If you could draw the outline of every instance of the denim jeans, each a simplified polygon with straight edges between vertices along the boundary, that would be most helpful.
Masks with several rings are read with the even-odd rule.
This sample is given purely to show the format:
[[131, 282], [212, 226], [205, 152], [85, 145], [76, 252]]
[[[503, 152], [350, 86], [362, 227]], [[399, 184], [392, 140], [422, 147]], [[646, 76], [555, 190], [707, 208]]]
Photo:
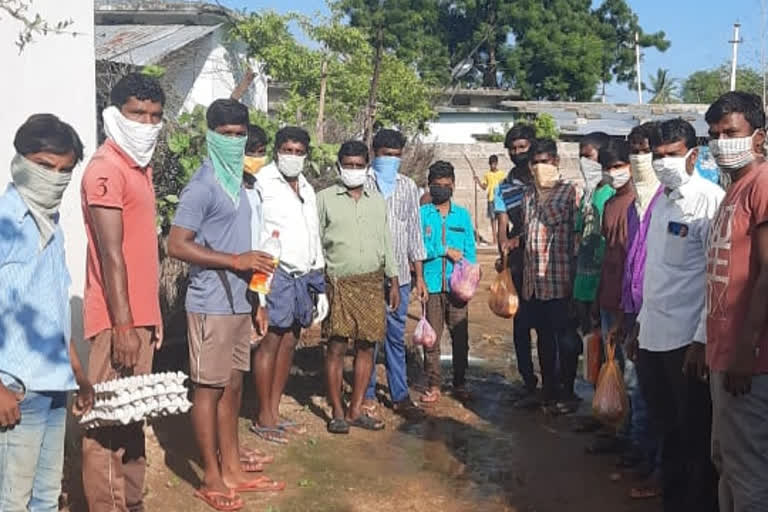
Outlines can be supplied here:
[[25, 398], [19, 405], [21, 413], [21, 422], [13, 428], [0, 433], [0, 512], [57, 512], [62, 478], [67, 402], [66, 392], [37, 392], [27, 391]]
[[[387, 378], [391, 400], [396, 403], [408, 399], [409, 395], [406, 370], [405, 333], [405, 327], [411, 289], [411, 283], [400, 286], [400, 304], [397, 310], [388, 313], [387, 318], [386, 339], [383, 344], [386, 356], [386, 362]], [[370, 400], [375, 399], [375, 391], [377, 380], [375, 365], [380, 343], [377, 343], [373, 353], [374, 367], [369, 386], [366, 392], [365, 398]]]

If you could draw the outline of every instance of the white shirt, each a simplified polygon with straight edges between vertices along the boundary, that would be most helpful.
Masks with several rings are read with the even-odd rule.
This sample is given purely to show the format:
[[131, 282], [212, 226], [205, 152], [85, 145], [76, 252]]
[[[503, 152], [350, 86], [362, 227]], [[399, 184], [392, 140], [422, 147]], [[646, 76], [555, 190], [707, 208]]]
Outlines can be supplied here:
[[325, 266], [319, 232], [319, 224], [315, 191], [302, 174], [298, 179], [298, 195], [272, 162], [259, 172], [258, 181], [262, 191], [263, 223], [262, 240], [269, 238], [273, 231], [278, 231], [281, 245], [280, 267], [288, 273], [304, 274], [312, 270], [321, 269]]
[[251, 218], [251, 234], [252, 250], [257, 250], [261, 248], [261, 240], [263, 228], [263, 211], [262, 202], [263, 204], [261, 189], [257, 181], [252, 188], [244, 188], [251, 208], [252, 215]]
[[694, 174], [689, 181], [679, 189], [668, 194], [664, 192], [657, 201], [652, 211], [647, 241], [647, 253], [643, 286], [643, 303], [638, 319], [640, 325], [639, 348], [654, 352], [671, 351], [688, 345], [693, 341], [706, 343], [706, 244], [710, 225], [725, 194], [720, 187]]

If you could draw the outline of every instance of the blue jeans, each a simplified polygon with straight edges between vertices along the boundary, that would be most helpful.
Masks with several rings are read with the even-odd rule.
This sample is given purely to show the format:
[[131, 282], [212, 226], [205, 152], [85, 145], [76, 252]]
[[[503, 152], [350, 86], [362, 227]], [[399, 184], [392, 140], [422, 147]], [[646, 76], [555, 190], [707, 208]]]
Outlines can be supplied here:
[[62, 478], [67, 402], [66, 392], [43, 392], [39, 393], [28, 391], [25, 398], [19, 405], [21, 413], [21, 422], [12, 429], [0, 433], [0, 510], [4, 512], [57, 512]]
[[[405, 327], [411, 289], [411, 283], [400, 286], [400, 304], [398, 310], [388, 313], [387, 320], [386, 339], [384, 343], [384, 348], [386, 356], [386, 363], [387, 377], [391, 400], [395, 403], [408, 399], [409, 395], [406, 372], [405, 341]], [[375, 391], [377, 380], [377, 374], [375, 368], [375, 363], [380, 343], [377, 343], [373, 353], [374, 367], [369, 386], [364, 397], [369, 400], [375, 399]]]

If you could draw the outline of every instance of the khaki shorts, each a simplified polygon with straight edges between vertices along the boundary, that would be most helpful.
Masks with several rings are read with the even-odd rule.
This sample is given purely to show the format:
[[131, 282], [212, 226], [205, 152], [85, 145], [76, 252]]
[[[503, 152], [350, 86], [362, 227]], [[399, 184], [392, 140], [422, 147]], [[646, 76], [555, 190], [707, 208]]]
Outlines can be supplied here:
[[152, 372], [152, 365], [155, 347], [152, 337], [155, 328], [145, 327], [136, 327], [135, 329], [141, 341], [138, 353], [138, 361], [135, 367], [128, 371], [124, 371], [115, 367], [112, 361], [112, 329], [107, 329], [100, 332], [90, 340], [90, 349], [88, 357], [88, 377], [92, 385], [131, 375], [144, 375]]
[[214, 315], [195, 313], [187, 313], [187, 322], [190, 365], [190, 379], [197, 384], [218, 387], [224, 387], [229, 383], [232, 370], [247, 372], [250, 368], [251, 319], [249, 314], [231, 315]]

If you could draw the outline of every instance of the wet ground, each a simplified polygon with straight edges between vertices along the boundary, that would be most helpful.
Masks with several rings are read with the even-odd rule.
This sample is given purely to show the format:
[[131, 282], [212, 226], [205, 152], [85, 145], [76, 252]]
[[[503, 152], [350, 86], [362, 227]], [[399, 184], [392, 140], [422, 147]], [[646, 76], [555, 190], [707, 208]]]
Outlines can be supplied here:
[[[353, 431], [349, 436], [332, 436], [325, 431], [326, 408], [322, 378], [322, 349], [313, 335], [308, 336], [297, 355], [282, 413], [309, 428], [308, 435], [293, 437], [287, 446], [268, 445], [247, 432], [248, 417], [253, 411], [253, 393], [246, 397], [241, 416], [241, 441], [275, 455], [275, 463], [267, 467], [270, 476], [288, 483], [284, 493], [244, 495], [247, 510], [277, 512], [371, 512], [436, 510], [440, 512], [482, 511], [497, 512], [643, 512], [659, 509], [659, 501], [639, 502], [627, 498], [633, 481], [629, 474], [616, 482], [615, 458], [587, 456], [584, 449], [594, 437], [572, 432], [574, 417], [548, 417], [541, 412], [514, 409], [511, 397], [517, 386], [510, 322], [493, 316], [487, 308], [487, 288], [494, 275], [492, 253], [480, 255], [485, 274], [480, 290], [470, 305], [471, 377], [472, 400], [461, 404], [445, 393], [440, 403], [428, 410], [425, 421], [410, 424], [380, 407], [388, 428], [382, 432]], [[199, 480], [200, 470], [188, 419], [184, 415], [148, 426], [147, 510], [202, 511], [211, 510], [191, 496]], [[67, 466], [69, 477], [66, 483], [73, 511], [82, 511], [76, 458], [69, 458]], [[166, 359], [183, 360], [183, 356], [166, 354]], [[447, 365], [443, 374], [449, 381], [450, 369]], [[379, 364], [380, 383], [386, 382]], [[379, 391], [386, 399], [386, 389], [383, 385]], [[416, 323], [410, 319], [408, 333]], [[587, 400], [581, 409], [588, 412]], [[411, 308], [415, 318], [419, 308]], [[585, 395], [590, 389], [580, 386]]]

